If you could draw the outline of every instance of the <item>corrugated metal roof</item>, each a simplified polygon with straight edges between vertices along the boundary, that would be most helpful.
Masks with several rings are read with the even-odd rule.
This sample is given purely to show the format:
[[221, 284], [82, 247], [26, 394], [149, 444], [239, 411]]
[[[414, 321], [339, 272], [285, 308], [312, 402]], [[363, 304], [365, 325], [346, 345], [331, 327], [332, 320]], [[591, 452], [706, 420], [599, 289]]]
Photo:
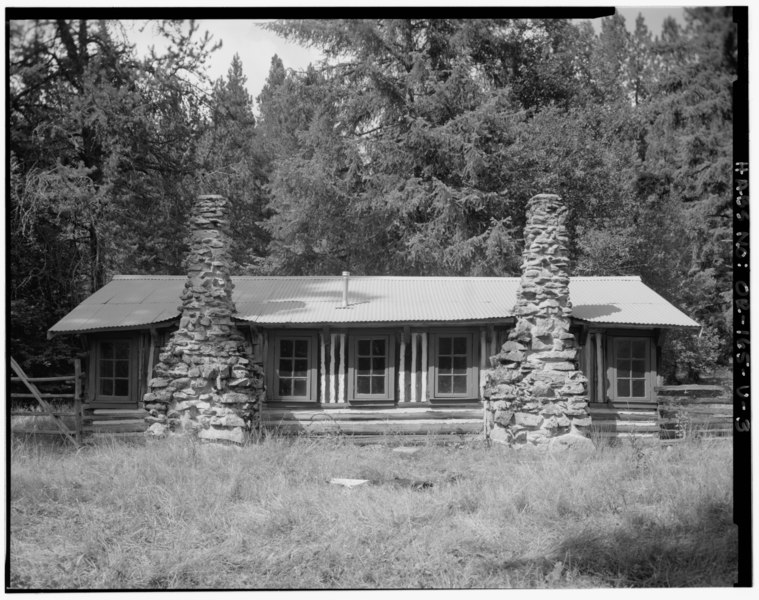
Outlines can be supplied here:
[[638, 275], [624, 277], [580, 277], [570, 278], [570, 299], [573, 304], [572, 316], [577, 319], [593, 323], [619, 325], [623, 324], [680, 327], [699, 327], [699, 324], [643, 283]]
[[[234, 277], [235, 288], [233, 293], [238, 319], [266, 325], [288, 324], [442, 322], [487, 321], [511, 317], [520, 278], [478, 277], [395, 277], [351, 276], [349, 287], [349, 307], [342, 308], [342, 277], [309, 277]], [[82, 303], [50, 329], [50, 334], [153, 324], [177, 317], [180, 296], [186, 278], [182, 276], [119, 276]], [[571, 279], [570, 290], [574, 317], [592, 323], [687, 327], [699, 325], [642, 283], [639, 277], [576, 277]]]
[[284, 278], [236, 279], [235, 298], [239, 318], [258, 323], [322, 323], [463, 321], [496, 319], [508, 316], [514, 303], [516, 286], [504, 286], [503, 281], [496, 278], [451, 278], [351, 277], [349, 285], [349, 307], [341, 308], [343, 284], [340, 277], [308, 278]]

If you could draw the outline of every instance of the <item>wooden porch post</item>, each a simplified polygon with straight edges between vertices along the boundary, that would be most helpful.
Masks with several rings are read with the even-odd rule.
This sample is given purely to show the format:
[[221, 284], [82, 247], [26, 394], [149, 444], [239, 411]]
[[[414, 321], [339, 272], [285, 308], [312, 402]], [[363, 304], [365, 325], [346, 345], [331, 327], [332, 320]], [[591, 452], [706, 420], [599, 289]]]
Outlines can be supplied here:
[[265, 373], [271, 374], [272, 380], [265, 388], [264, 403], [274, 397], [273, 393], [270, 395], [269, 389], [273, 387], [274, 383], [275, 366], [273, 366], [274, 360], [269, 355], [269, 333], [264, 330], [263, 335], [263, 358]]
[[335, 363], [336, 361], [335, 351], [336, 341], [336, 334], [332, 333], [330, 337], [330, 398], [329, 403], [335, 403], [336, 401]]
[[405, 402], [405, 365], [406, 341], [405, 332], [401, 331], [399, 367], [399, 402]]
[[346, 369], [345, 371], [346, 361], [346, 333], [340, 333], [340, 353], [339, 376], [339, 402], [343, 404], [346, 400], [345, 391], [345, 377]]
[[592, 336], [588, 333], [586, 337], [584, 349], [585, 360], [584, 361], [587, 369], [589, 402], [594, 402], [595, 392], [593, 384], [594, 379], [593, 374], [594, 369], [591, 342]]
[[426, 402], [428, 398], [427, 397], [428, 362], [428, 333], [426, 332], [421, 333], [422, 339], [422, 357], [421, 355], [422, 362], [421, 371], [422, 375], [421, 390], [421, 401]]
[[252, 355], [251, 360], [255, 363], [263, 363], [263, 336], [255, 324], [249, 322], [249, 327], [248, 327], [250, 335], [252, 350]]
[[325, 404], [327, 400], [326, 385], [326, 349], [328, 332], [326, 330], [321, 332], [320, 355], [321, 370], [320, 377], [320, 402]]
[[480, 331], [480, 369], [483, 370], [487, 368], [487, 362], [486, 364], [487, 356], [487, 348], [486, 331], [484, 327]]
[[150, 343], [148, 355], [147, 371], [146, 376], [146, 389], [150, 390], [149, 383], [152, 378], [155, 351], [157, 344], [158, 338], [157, 329], [154, 327], [150, 327]]
[[416, 382], [417, 346], [417, 341], [418, 333], [412, 333], [411, 340], [412, 348], [412, 352], [411, 383], [411, 403], [416, 402]]
[[597, 379], [597, 402], [605, 402], [604, 385], [605, 378], [603, 368], [603, 357], [601, 333], [597, 332], [594, 335], [596, 347], [596, 357]]

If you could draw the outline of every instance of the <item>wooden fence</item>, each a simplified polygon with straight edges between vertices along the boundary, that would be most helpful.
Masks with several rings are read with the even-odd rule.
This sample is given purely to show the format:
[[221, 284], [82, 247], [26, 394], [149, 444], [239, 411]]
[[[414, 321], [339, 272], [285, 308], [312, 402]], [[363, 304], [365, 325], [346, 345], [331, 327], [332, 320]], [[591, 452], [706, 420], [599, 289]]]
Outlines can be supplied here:
[[[47, 417], [52, 419], [55, 429], [41, 429], [35, 428], [29, 433], [63, 435], [76, 446], [81, 445], [83, 429], [82, 418], [82, 383], [84, 375], [81, 370], [81, 360], [77, 358], [73, 360], [74, 366], [74, 375], [29, 378], [17, 362], [11, 356], [10, 361], [11, 367], [16, 376], [11, 378], [11, 384], [23, 384], [28, 392], [15, 392], [11, 391], [9, 396], [11, 401], [9, 416], [21, 416], [34, 418]], [[29, 411], [18, 410], [13, 401], [34, 399], [41, 410]], [[40, 384], [44, 389], [51, 384], [64, 384], [71, 387], [71, 392], [42, 392], [39, 388]], [[67, 411], [58, 410], [48, 402], [54, 399], [70, 400], [72, 404], [72, 409]], [[71, 421], [67, 424], [63, 419], [69, 417]], [[73, 420], [73, 428], [69, 425]]]
[[[29, 378], [15, 360], [11, 357], [11, 367], [17, 376], [11, 378], [11, 384], [23, 384], [27, 391], [23, 392], [11, 391], [10, 396], [9, 416], [34, 418], [49, 417], [50, 421], [42, 427], [35, 426], [29, 429], [14, 430], [14, 433], [44, 434], [62, 435], [77, 446], [81, 445], [86, 437], [95, 434], [106, 434], [112, 436], [135, 436], [145, 431], [146, 427], [145, 417], [146, 411], [131, 404], [120, 405], [112, 403], [84, 402], [83, 397], [84, 381], [85, 375], [82, 371], [80, 358], [74, 359], [74, 375]], [[19, 400], [34, 400], [35, 410], [20, 410], [17, 405]], [[69, 401], [71, 408], [61, 411], [50, 403], [54, 400]], [[70, 391], [45, 391], [51, 385], [68, 387]]]

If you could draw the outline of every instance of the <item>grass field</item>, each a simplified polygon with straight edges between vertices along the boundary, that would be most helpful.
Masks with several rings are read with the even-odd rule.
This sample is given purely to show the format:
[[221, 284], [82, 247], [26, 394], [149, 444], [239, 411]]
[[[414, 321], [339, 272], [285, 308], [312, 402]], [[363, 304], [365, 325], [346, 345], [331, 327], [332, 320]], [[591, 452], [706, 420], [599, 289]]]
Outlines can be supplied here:
[[[389, 437], [377, 445], [356, 446], [345, 440], [272, 439], [243, 448], [200, 445], [184, 438], [137, 444], [105, 440], [77, 452], [69, 446], [15, 438], [11, 447], [10, 588], [441, 588], [703, 586], [732, 586], [736, 576], [736, 533], [732, 521], [731, 443], [723, 441], [687, 442], [668, 449], [636, 443], [600, 448], [591, 456], [533, 456], [475, 442], [456, 445], [424, 445], [412, 455], [392, 451], [401, 441]], [[328, 483], [334, 477], [371, 479], [373, 483], [350, 489]]]

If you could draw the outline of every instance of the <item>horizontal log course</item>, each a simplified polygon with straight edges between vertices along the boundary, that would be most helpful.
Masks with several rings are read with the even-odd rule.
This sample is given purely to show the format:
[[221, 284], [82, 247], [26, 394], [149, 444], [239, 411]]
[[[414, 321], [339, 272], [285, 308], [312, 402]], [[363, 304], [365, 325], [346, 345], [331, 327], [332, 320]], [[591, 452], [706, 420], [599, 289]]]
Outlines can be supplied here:
[[660, 426], [655, 422], [606, 421], [604, 422], [596, 422], [592, 424], [593, 429], [599, 432], [624, 432], [631, 433], [635, 432], [640, 433], [656, 433], [660, 430]]
[[703, 425], [712, 425], [720, 427], [727, 426], [725, 425], [732, 427], [732, 416], [720, 419], [711, 418], [695, 419], [689, 419], [685, 420], [681, 419], [662, 419], [658, 422], [663, 426], [675, 426], [680, 425], [684, 427]]
[[391, 401], [378, 402], [368, 401], [333, 403], [293, 402], [269, 401], [265, 402], [262, 410], [265, 412], [269, 410], [290, 410], [299, 412], [308, 411], [319, 411], [369, 410], [381, 412], [393, 412], [403, 409], [432, 409], [442, 410], [457, 409], [482, 410], [484, 405], [480, 401], [456, 400], [444, 401], [440, 399], [433, 402], [399, 402], [395, 403]]
[[658, 436], [663, 440], [684, 439], [723, 439], [728, 437], [732, 437], [732, 429], [696, 429], [685, 431], [674, 429], [663, 429]]
[[83, 410], [105, 409], [114, 410], [140, 410], [140, 407], [136, 403], [132, 402], [117, 403], [111, 402], [88, 402], [82, 404]]
[[[471, 433], [433, 433], [411, 434], [400, 434], [398, 442], [405, 445], [436, 443], [454, 443], [469, 442], [483, 439], [482, 431], [481, 430]], [[392, 439], [392, 436], [386, 432], [375, 432], [377, 433], [355, 434], [351, 434], [349, 438], [350, 442], [354, 444], [361, 445], [375, 444], [385, 440], [382, 438]]]
[[277, 423], [264, 423], [266, 428], [276, 433], [287, 434], [307, 434], [311, 435], [328, 434], [369, 434], [380, 435], [387, 434], [391, 435], [396, 434], [467, 434], [478, 433], [483, 429], [482, 420], [453, 420], [449, 422], [436, 420], [387, 422], [383, 421], [317, 421], [308, 423], [293, 421], [285, 421]]
[[461, 419], [477, 419], [481, 424], [483, 417], [482, 409], [442, 409], [438, 410], [430, 409], [398, 409], [385, 411], [354, 409], [331, 410], [327, 412], [319, 410], [283, 410], [279, 409], [273, 410], [265, 408], [262, 412], [262, 419], [267, 422], [290, 421], [307, 422], [323, 420], [358, 421], [391, 421]]
[[588, 407], [590, 411], [602, 409], [617, 410], [647, 411], [645, 410], [656, 410], [658, 404], [655, 402], [604, 402], [602, 403], [589, 403]]
[[143, 418], [149, 414], [147, 410], [141, 409], [95, 409], [86, 413], [89, 419], [107, 419], [114, 418], [112, 419], [127, 418]]
[[637, 411], [632, 411], [610, 410], [600, 411], [595, 409], [591, 409], [590, 412], [591, 419], [595, 422], [612, 421], [618, 420], [627, 421], [645, 421], [654, 420], [657, 418], [657, 414], [655, 410]]
[[711, 410], [715, 409], [722, 410], [732, 410], [733, 406], [733, 403], [727, 402], [702, 401], [697, 403], [689, 403], [677, 404], [663, 403], [659, 405], [659, 410]]
[[115, 431], [97, 431], [89, 432], [92, 437], [105, 439], [110, 438], [120, 438], [127, 439], [131, 441], [139, 441], [144, 442], [146, 438], [144, 429], [137, 431], [127, 431], [123, 432]]
[[84, 432], [97, 432], [114, 431], [118, 432], [137, 431], [145, 431], [147, 426], [144, 420], [141, 419], [137, 420], [105, 421], [95, 421], [83, 427]]
[[711, 411], [660, 411], [660, 419], [681, 419], [704, 418], [727, 419], [731, 419], [733, 416], [733, 411], [717, 410]]
[[694, 405], [711, 404], [732, 405], [732, 400], [727, 397], [709, 397], [695, 398], [680, 396], [673, 396], [671, 397], [663, 397], [659, 399], [659, 406], [687, 406]]
[[650, 432], [640, 432], [636, 431], [632, 432], [616, 431], [606, 431], [601, 430], [594, 432], [593, 437], [603, 439], [617, 439], [638, 438], [654, 440], [658, 439], [659, 435], [658, 433]]
[[[681, 435], [674, 435], [678, 432], [673, 431], [665, 432], [669, 435], [665, 435], [664, 430], [660, 438], [662, 444], [671, 445], [675, 445], [688, 442], [692, 438], [685, 437]], [[711, 440], [718, 440], [727, 441], [731, 437], [731, 433], [715, 432], [710, 435], [700, 435], [695, 437], [704, 438]]]
[[724, 387], [716, 385], [708, 385], [692, 384], [694, 385], [664, 386], [655, 388], [656, 395], [661, 399], [667, 397], [703, 398], [728, 396], [729, 392]]

